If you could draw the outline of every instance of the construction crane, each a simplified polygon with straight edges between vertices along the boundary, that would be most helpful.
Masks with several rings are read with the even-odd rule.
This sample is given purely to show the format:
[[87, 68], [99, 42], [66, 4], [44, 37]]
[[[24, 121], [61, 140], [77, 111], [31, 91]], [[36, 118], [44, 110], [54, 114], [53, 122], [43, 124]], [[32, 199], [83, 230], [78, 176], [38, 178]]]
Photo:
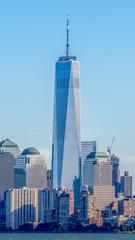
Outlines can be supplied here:
[[115, 140], [115, 136], [114, 135], [110, 146], [107, 147], [107, 151], [109, 155], [109, 160], [111, 160], [111, 151]]

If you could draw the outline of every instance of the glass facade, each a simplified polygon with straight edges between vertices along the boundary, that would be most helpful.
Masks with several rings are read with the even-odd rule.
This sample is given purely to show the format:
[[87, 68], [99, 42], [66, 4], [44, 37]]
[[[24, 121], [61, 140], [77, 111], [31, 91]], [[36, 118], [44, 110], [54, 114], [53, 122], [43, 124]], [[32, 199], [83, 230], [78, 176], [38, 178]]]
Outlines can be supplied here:
[[96, 152], [96, 141], [82, 141], [81, 144], [81, 186], [85, 186], [86, 185], [85, 180], [84, 181], [85, 176], [83, 176], [83, 171], [84, 171], [83, 169], [86, 165], [86, 163], [84, 167], [84, 164], [88, 154], [91, 152]]
[[71, 187], [73, 182], [74, 176], [78, 176], [79, 169], [80, 147], [80, 88], [79, 83], [80, 85], [80, 63], [74, 59], [71, 58], [65, 59], [60, 58], [56, 63], [55, 87], [54, 102], [53, 139], [52, 152], [52, 178], [53, 188], [57, 188], [61, 186]]

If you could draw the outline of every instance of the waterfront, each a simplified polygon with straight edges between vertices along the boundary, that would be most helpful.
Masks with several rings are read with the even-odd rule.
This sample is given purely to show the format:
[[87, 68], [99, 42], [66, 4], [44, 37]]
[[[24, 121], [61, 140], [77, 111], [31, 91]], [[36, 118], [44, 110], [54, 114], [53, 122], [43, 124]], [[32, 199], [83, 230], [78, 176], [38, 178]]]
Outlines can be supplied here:
[[1, 233], [0, 236], [0, 240], [32, 240], [30, 239], [35, 240], [133, 240], [135, 239], [135, 235], [133, 234], [109, 234], [103, 233], [105, 234], [83, 233], [53, 233], [55, 234], [51, 233], [49, 234], [47, 233]]

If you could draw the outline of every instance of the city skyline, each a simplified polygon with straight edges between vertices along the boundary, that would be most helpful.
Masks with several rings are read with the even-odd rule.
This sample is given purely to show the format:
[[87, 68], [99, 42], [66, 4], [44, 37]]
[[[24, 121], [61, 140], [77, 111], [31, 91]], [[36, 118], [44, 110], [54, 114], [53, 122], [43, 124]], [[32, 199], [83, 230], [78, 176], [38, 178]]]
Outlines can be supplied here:
[[[112, 136], [116, 135], [116, 141], [112, 150], [119, 156], [124, 171], [125, 167], [132, 175], [134, 170], [132, 166], [135, 155], [134, 148], [135, 133], [133, 127], [135, 116], [132, 110], [134, 106], [134, 60], [134, 39], [133, 28], [135, 20], [132, 9], [135, 4], [132, 0], [129, 5], [122, 1], [121, 4], [114, 1], [111, 6], [107, 5], [107, 1], [103, 1], [102, 7], [98, 0], [98, 5], [86, 1], [86, 5], [78, 3], [78, 13], [73, 14], [75, 7], [75, 3], [61, 4], [62, 14], [58, 13], [52, 9], [52, 13], [46, 11], [47, 18], [41, 7], [51, 9], [51, 3], [45, 4], [41, 1], [41, 4], [36, 11], [36, 3], [31, 1], [27, 4], [25, 0], [23, 5], [14, 1], [15, 10], [10, 12], [11, 5], [1, 4], [1, 21], [2, 37], [0, 41], [1, 54], [0, 61], [2, 67], [0, 75], [2, 87], [1, 100], [2, 117], [1, 122], [1, 138], [7, 137], [12, 139], [24, 148], [25, 144], [35, 146], [40, 149], [51, 148], [52, 132], [53, 95], [54, 63], [61, 51], [65, 37], [65, 18], [67, 10], [69, 10], [71, 21], [71, 43], [73, 52], [77, 53], [81, 62], [81, 114], [82, 140], [97, 140], [98, 150], [106, 150], [107, 145], [111, 142]], [[2, 8], [7, 10], [7, 15], [2, 12]], [[86, 14], [82, 13], [81, 6], [86, 12]], [[38, 18], [34, 18], [34, 14], [38, 14]], [[100, 6], [104, 13], [100, 13]], [[16, 14], [12, 15], [17, 8]], [[50, 19], [53, 14], [54, 20]], [[23, 11], [19, 17], [20, 10]], [[122, 5], [122, 11], [119, 11]], [[6, 20], [3, 26], [4, 18]]]

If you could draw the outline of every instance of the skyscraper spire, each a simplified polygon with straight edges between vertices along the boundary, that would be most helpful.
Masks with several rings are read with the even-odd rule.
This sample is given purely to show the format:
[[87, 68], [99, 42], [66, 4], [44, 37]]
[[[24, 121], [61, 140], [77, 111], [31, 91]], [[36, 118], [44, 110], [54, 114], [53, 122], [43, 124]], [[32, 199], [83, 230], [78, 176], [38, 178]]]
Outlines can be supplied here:
[[69, 15], [67, 12], [67, 33], [66, 46], [66, 57], [69, 57]]
[[65, 43], [66, 50], [65, 48], [64, 53], [65, 51], [64, 56], [59, 57], [60, 62], [61, 61], [76, 60], [76, 56], [74, 56], [71, 54], [69, 40], [69, 15], [67, 12], [66, 27], [66, 45]]
[[76, 59], [76, 57], [70, 54], [69, 43], [69, 18], [67, 14], [66, 39], [66, 43], [65, 45], [66, 49], [63, 57], [62, 55], [56, 62], [54, 97], [53, 134], [52, 151], [52, 188], [54, 189], [63, 186], [67, 188], [72, 188], [74, 176], [79, 176], [80, 149], [80, 88], [80, 63]]

